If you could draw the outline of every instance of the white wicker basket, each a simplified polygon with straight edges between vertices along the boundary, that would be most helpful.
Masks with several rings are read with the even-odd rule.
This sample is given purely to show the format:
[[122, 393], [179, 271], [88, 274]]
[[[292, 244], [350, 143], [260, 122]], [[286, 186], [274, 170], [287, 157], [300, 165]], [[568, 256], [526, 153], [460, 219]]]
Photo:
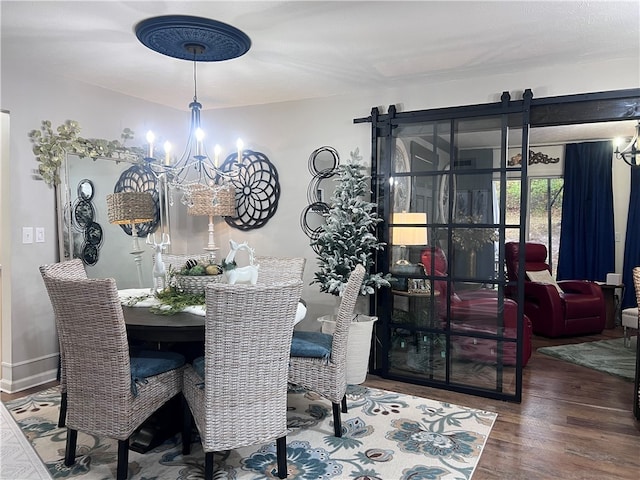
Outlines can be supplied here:
[[[372, 332], [374, 323], [378, 320], [379, 317], [360, 314], [359, 313], [349, 326], [349, 333], [347, 345], [347, 370], [346, 375], [348, 384], [357, 385], [364, 382], [367, 374], [370, 352]], [[322, 323], [321, 331], [332, 335], [335, 329], [336, 315], [325, 315], [316, 319]]]
[[224, 277], [222, 274], [216, 275], [188, 276], [176, 274], [175, 276], [177, 288], [185, 293], [189, 294], [204, 295], [206, 285], [210, 283], [219, 283], [223, 281]]

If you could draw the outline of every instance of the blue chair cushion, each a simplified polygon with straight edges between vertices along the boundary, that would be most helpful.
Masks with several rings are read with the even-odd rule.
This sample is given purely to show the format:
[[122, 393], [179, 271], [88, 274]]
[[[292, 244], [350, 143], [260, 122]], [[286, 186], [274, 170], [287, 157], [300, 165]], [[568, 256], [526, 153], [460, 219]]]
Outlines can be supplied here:
[[142, 350], [134, 353], [135, 356], [130, 356], [130, 366], [132, 382], [131, 385], [133, 395], [137, 395], [137, 384], [142, 383], [146, 383], [148, 377], [160, 374], [180, 367], [185, 364], [185, 357], [178, 353], [166, 351], [154, 351]]
[[193, 360], [192, 365], [196, 373], [204, 380], [204, 367], [205, 369], [204, 362], [204, 356], [200, 356]]
[[322, 358], [328, 361], [331, 355], [332, 342], [333, 338], [332, 335], [319, 332], [298, 331], [294, 331], [292, 340], [290, 356], [297, 357]]

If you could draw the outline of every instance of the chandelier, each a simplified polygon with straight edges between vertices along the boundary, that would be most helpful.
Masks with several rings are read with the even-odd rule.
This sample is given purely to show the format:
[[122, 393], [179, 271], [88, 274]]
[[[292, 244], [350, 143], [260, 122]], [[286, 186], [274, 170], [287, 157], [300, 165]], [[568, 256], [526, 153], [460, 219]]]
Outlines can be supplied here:
[[616, 147], [614, 152], [617, 158], [622, 159], [624, 162], [633, 167], [637, 167], [640, 166], [640, 158], [638, 158], [638, 139], [640, 132], [640, 119], [637, 124], [634, 137], [630, 141], [621, 151], [620, 148], [621, 139], [616, 139]]
[[250, 48], [251, 42], [248, 36], [233, 26], [207, 18], [179, 15], [169, 15], [146, 19], [137, 24], [135, 28], [136, 36], [142, 44], [159, 53], [175, 58], [193, 61], [194, 96], [189, 106], [191, 113], [189, 133], [183, 154], [174, 164], [171, 160], [171, 146], [168, 141], [164, 144], [165, 154], [165, 162], [158, 162], [154, 157], [154, 146], [155, 136], [151, 131], [146, 135], [149, 148], [147, 160], [163, 175], [170, 190], [169, 201], [173, 205], [172, 189], [181, 192], [181, 202], [190, 208], [194, 206], [194, 197], [205, 189], [211, 189], [213, 206], [217, 203], [217, 194], [220, 190], [229, 188], [228, 180], [236, 175], [243, 158], [243, 144], [241, 140], [236, 141], [236, 151], [228, 156], [224, 163], [235, 162], [235, 167], [220, 169], [220, 158], [221, 148], [215, 145], [213, 159], [208, 155], [204, 141], [205, 135], [201, 125], [200, 113], [203, 105], [197, 99], [197, 62], [214, 62], [232, 59], [244, 55]]

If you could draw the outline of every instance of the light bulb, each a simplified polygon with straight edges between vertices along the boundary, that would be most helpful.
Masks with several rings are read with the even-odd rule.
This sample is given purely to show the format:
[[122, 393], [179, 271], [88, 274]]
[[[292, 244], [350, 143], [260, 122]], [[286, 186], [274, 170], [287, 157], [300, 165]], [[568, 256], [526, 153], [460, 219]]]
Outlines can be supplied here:
[[153, 143], [155, 139], [155, 136], [151, 130], [149, 130], [146, 135], [146, 139], [149, 145], [149, 155], [148, 153], [149, 158], [153, 158]]
[[165, 165], [170, 165], [171, 161], [171, 159], [170, 154], [172, 145], [169, 141], [165, 141], [164, 145], [165, 157]]

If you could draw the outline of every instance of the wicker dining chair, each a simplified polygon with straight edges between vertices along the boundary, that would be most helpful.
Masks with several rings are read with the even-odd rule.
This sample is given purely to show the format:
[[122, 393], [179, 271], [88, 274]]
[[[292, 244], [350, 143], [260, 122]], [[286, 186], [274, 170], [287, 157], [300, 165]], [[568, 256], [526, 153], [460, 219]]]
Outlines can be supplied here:
[[[640, 329], [637, 334], [636, 345], [636, 367], [634, 389], [634, 402], [633, 411], [636, 418], [640, 420]], [[634, 267], [632, 272], [637, 302], [639, 309], [639, 317], [638, 319], [640, 327], [640, 267]]]
[[363, 265], [357, 265], [350, 275], [346, 286], [342, 294], [341, 301], [337, 317], [335, 330], [332, 336], [319, 332], [308, 332], [296, 331], [293, 336], [291, 355], [289, 366], [289, 382], [315, 392], [331, 401], [333, 408], [334, 430], [336, 437], [342, 437], [341, 410], [346, 413], [346, 363], [349, 328], [353, 318], [356, 303], [364, 276], [365, 272]]
[[268, 284], [286, 281], [292, 279], [302, 279], [306, 262], [306, 258], [302, 257], [286, 257], [264, 256], [255, 256], [254, 263], [259, 266], [258, 283], [264, 284]]
[[214, 452], [238, 448], [276, 439], [278, 474], [280, 478], [286, 478], [286, 446], [287, 374], [294, 319], [303, 281], [299, 279], [272, 285], [209, 284], [206, 288], [205, 355], [186, 367], [184, 374], [185, 422], [182, 438], [184, 455], [190, 454], [191, 419], [194, 418], [205, 454], [205, 480], [213, 479]]
[[134, 358], [130, 355], [123, 313], [114, 279], [68, 278], [73, 266], [63, 262], [59, 264], [41, 266], [40, 270], [53, 307], [57, 331], [63, 354], [67, 401], [67, 437], [64, 464], [69, 467], [74, 464], [78, 431], [118, 440], [117, 480], [127, 479], [129, 437], [153, 413], [181, 391], [184, 356], [170, 352], [137, 352]]
[[[80, 259], [73, 259], [68, 261], [45, 266], [40, 269], [44, 278], [45, 271], [49, 275], [60, 278], [73, 279], [88, 279], [84, 265]], [[61, 342], [59, 342], [60, 357], [59, 378], [59, 384], [61, 396], [58, 425], [61, 428], [65, 426], [67, 405], [66, 376], [64, 357], [64, 353]]]

